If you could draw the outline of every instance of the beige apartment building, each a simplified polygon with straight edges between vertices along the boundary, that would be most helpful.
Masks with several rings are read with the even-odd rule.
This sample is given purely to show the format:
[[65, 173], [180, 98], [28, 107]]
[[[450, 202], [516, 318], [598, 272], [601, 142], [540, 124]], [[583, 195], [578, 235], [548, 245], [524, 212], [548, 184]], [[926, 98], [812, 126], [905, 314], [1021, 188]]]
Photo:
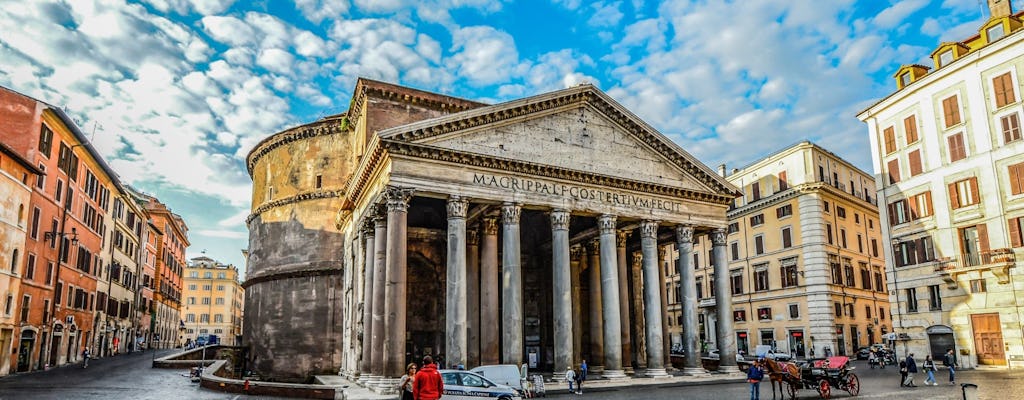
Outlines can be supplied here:
[[887, 206], [881, 208], [886, 252], [899, 348], [917, 355], [939, 355], [954, 348], [962, 365], [1024, 366], [1024, 311], [1024, 274], [1019, 266], [1024, 258], [1021, 235], [1024, 225], [1024, 146], [1020, 126], [1024, 105], [1021, 101], [1021, 75], [1024, 71], [1024, 34], [1022, 13], [1014, 13], [1008, 0], [989, 0], [991, 18], [980, 27], [977, 34], [958, 42], [941, 43], [932, 54], [932, 66], [904, 65], [896, 72], [896, 91], [857, 115], [868, 127], [879, 199]]
[[[839, 355], [853, 355], [857, 348], [880, 342], [883, 335], [892, 330], [881, 249], [883, 245], [872, 177], [829, 151], [811, 142], [803, 142], [782, 150], [728, 175], [727, 180], [744, 191], [728, 213], [727, 251], [732, 299], [732, 315], [738, 351], [750, 354], [761, 343], [801, 358], [826, 355], [826, 351]], [[693, 264], [696, 270], [696, 287], [699, 304], [698, 319], [700, 338], [706, 350], [714, 349], [715, 326], [719, 320], [713, 287], [714, 271], [710, 263], [712, 244], [708, 238], [701, 238], [694, 243]], [[679, 278], [673, 261], [661, 264], [666, 269], [670, 336], [673, 343], [680, 343], [681, 313]], [[662, 249], [673, 252], [668, 260], [678, 258], [673, 246]]]
[[218, 336], [222, 345], [240, 345], [242, 316], [243, 290], [239, 281], [238, 269], [234, 266], [223, 264], [207, 257], [201, 256], [192, 259], [185, 269], [183, 281], [183, 290], [184, 305], [182, 309], [182, 319], [185, 325], [185, 339], [195, 341], [199, 336], [212, 335]]
[[114, 193], [111, 212], [106, 214], [104, 219], [109, 235], [102, 254], [98, 255], [109, 262], [98, 272], [95, 314], [97, 328], [93, 348], [93, 355], [99, 357], [132, 351], [139, 347], [142, 343], [140, 320], [138, 315], [140, 304], [138, 296], [141, 280], [141, 245], [144, 241], [145, 212], [128, 192], [118, 187]]

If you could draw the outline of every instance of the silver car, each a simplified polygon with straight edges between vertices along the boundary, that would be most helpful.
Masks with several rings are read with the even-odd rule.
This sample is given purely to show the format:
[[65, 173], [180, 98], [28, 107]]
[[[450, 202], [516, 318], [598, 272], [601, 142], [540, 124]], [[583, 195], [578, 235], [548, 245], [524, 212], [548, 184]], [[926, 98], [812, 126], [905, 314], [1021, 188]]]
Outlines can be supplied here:
[[473, 372], [457, 370], [441, 370], [442, 379], [444, 384], [444, 389], [443, 398], [446, 400], [450, 399], [461, 400], [477, 400], [481, 398], [495, 398], [501, 400], [521, 400], [520, 396], [516, 390], [508, 386], [496, 384], [484, 377]]

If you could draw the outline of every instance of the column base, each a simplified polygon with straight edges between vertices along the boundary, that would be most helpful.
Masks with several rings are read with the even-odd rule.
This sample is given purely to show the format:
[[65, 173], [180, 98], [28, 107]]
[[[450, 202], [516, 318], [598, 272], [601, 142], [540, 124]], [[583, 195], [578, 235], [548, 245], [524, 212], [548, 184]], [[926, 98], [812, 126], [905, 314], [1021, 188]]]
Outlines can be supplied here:
[[602, 365], [595, 365], [597, 366], [593, 366], [589, 367], [589, 373], [600, 375], [602, 374], [604, 370], [604, 366]]
[[602, 374], [602, 378], [610, 380], [628, 380], [630, 377], [626, 376], [623, 370], [605, 370]]
[[739, 374], [740, 370], [738, 366], [719, 366], [718, 371], [716, 372], [723, 374]]
[[631, 367], [625, 367], [624, 369], [624, 373], [628, 375], [634, 375], [635, 373], [634, 369], [630, 366]]
[[397, 394], [398, 392], [397, 387], [400, 381], [400, 378], [382, 378], [377, 380], [376, 384], [371, 387], [371, 390], [379, 394]]
[[645, 371], [645, 376], [652, 378], [669, 378], [670, 376], [664, 368], [650, 368]]
[[685, 376], [705, 376], [709, 375], [708, 371], [701, 367], [684, 367], [681, 373]]
[[366, 388], [369, 388], [373, 386], [380, 377], [372, 374], [362, 374], [357, 382], [357, 383]]

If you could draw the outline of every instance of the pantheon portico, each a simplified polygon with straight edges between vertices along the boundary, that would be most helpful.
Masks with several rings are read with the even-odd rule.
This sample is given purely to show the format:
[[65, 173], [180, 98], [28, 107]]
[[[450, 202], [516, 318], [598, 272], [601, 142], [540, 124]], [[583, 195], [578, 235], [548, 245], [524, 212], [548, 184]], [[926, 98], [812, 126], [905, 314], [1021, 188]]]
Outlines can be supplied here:
[[[368, 80], [360, 79], [345, 121], [352, 161], [336, 191], [339, 205], [334, 221], [343, 241], [340, 333], [342, 337], [341, 373], [371, 387], [388, 388], [404, 373], [405, 365], [427, 355], [442, 355], [447, 367], [527, 363], [539, 370], [562, 371], [586, 359], [592, 370], [609, 379], [627, 379], [631, 376], [665, 377], [669, 362], [665, 315], [664, 246], [677, 246], [680, 254], [689, 255], [697, 235], [710, 235], [714, 242], [715, 287], [718, 315], [732, 315], [725, 247], [726, 212], [738, 189], [592, 85], [583, 85], [491, 106]], [[690, 255], [674, 262], [682, 278], [684, 354], [699, 355], [696, 287]], [[729, 318], [717, 324], [717, 341], [721, 350], [721, 370], [736, 370], [734, 333]], [[686, 357], [684, 373], [704, 374], [699, 357]]]

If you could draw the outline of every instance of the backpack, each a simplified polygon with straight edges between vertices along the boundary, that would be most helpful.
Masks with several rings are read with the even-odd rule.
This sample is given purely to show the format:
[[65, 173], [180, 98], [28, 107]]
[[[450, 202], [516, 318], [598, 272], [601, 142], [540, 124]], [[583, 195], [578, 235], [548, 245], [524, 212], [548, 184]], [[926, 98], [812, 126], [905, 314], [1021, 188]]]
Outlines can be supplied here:
[[759, 367], [751, 367], [748, 372], [748, 379], [757, 381], [761, 381], [763, 378], [763, 372], [761, 368]]

